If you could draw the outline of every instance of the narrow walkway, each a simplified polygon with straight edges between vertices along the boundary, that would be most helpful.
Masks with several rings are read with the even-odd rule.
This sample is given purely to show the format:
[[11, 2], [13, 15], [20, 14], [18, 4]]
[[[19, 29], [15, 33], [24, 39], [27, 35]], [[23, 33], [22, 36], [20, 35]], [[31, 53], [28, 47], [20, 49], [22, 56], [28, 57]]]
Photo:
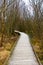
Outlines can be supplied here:
[[28, 35], [27, 35], [24, 33], [20, 33], [21, 35], [16, 47], [15, 48], [11, 57], [9, 60], [8, 65], [39, 65], [36, 59], [31, 46]]

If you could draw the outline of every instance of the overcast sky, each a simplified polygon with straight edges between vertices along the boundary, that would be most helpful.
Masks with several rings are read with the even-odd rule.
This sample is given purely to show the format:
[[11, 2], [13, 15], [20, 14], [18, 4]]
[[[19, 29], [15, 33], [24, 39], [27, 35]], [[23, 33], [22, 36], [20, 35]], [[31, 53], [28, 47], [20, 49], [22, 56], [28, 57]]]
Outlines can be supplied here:
[[29, 2], [29, 0], [22, 0], [24, 1], [27, 6]]
[[0, 7], [2, 3], [2, 0], [0, 0]]
[[[32, 15], [33, 15], [33, 9], [30, 5], [30, 4], [29, 0], [21, 0], [24, 1], [25, 4]], [[0, 0], [0, 5], [1, 5], [3, 0]], [[41, 8], [42, 10], [43, 8], [43, 2]], [[9, 0], [5, 0], [7, 1]]]

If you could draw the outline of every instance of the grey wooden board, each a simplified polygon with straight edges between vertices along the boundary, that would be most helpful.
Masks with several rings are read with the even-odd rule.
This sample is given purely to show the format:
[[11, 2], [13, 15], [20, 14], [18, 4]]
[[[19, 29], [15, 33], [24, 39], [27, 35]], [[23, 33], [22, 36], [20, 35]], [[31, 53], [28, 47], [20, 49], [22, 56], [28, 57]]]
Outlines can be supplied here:
[[30, 43], [29, 38], [27, 34], [23, 33], [20, 32], [21, 35], [19, 40], [18, 41], [18, 42], [14, 50], [10, 59], [9, 60], [8, 65], [39, 65], [33, 51]]

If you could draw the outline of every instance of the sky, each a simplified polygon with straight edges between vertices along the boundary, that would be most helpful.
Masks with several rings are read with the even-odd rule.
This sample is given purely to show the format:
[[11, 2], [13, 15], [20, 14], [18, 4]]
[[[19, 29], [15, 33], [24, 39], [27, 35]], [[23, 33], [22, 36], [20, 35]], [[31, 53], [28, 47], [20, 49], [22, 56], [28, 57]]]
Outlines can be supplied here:
[[[30, 5], [30, 4], [29, 0], [23, 0], [28, 7], [29, 12], [30, 10], [31, 15], [33, 15], [33, 9]], [[41, 9], [43, 12], [43, 1], [42, 3]]]
[[[29, 0], [21, 0], [24, 1], [25, 4], [32, 15], [33, 15], [33, 10], [31, 6], [30, 7], [30, 3]], [[1, 4], [3, 0], [0, 0], [0, 6]], [[41, 7], [42, 9], [43, 7], [43, 3]], [[7, 1], [9, 0], [5, 0]]]
[[30, 11], [31, 15], [33, 15], [33, 10], [31, 6], [30, 7], [30, 3], [29, 0], [22, 0], [24, 1], [26, 6], [27, 6], [29, 11]]
[[29, 2], [29, 0], [22, 0], [24, 1], [27, 6]]
[[[30, 6], [29, 0], [23, 0], [21, 1], [25, 1], [24, 2], [28, 9], [31, 13], [32, 14], [33, 14], [32, 9]], [[3, 1], [1, 0], [0, 0], [0, 3]], [[30, 10], [31, 8], [31, 12]], [[6, 0], [6, 1], [7, 1], [8, 0]], [[1, 4], [0, 4], [0, 5], [1, 5]]]
[[0, 0], [0, 7], [2, 3], [2, 0]]

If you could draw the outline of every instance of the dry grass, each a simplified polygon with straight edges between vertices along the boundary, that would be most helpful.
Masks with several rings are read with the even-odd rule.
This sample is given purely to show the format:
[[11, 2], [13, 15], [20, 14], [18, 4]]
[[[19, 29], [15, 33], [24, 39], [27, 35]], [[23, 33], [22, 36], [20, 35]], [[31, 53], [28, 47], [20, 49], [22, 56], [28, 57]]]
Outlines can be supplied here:
[[35, 51], [39, 58], [42, 64], [43, 64], [43, 48], [40, 46], [42, 45], [40, 41], [40, 40], [33, 38], [31, 41]]
[[[5, 38], [4, 43], [3, 41], [3, 45], [4, 46], [0, 47], [0, 65], [4, 65], [3, 64], [7, 58], [10, 54], [11, 52], [12, 47], [13, 49], [13, 44], [15, 47], [16, 44], [15, 43], [16, 39], [17, 41], [18, 35], [14, 36], [12, 38], [12, 36], [9, 38]], [[0, 39], [1, 41], [1, 37]]]
[[0, 53], [0, 62], [4, 63], [4, 62], [9, 55], [10, 53], [10, 51], [4, 50], [3, 49]]

